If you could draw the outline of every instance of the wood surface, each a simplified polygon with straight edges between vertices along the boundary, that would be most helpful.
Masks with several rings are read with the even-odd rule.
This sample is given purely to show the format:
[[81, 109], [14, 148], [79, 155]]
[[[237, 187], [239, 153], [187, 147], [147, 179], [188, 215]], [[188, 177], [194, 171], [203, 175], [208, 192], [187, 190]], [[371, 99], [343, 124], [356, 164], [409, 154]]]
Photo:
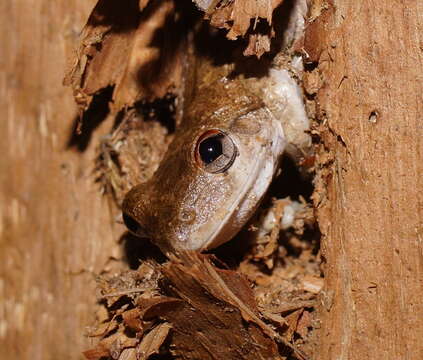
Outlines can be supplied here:
[[95, 275], [109, 266], [109, 256], [118, 255], [114, 251], [120, 232], [114, 233], [106, 200], [99, 195], [99, 186], [95, 183], [94, 166], [95, 149], [100, 135], [107, 133], [110, 125], [106, 121], [89, 136], [90, 132], [69, 146], [77, 115], [77, 109], [70, 89], [62, 85], [66, 61], [76, 43], [77, 37], [96, 1], [50, 1], [46, 0], [0, 1], [0, 104], [1, 111], [0, 174], [0, 339], [1, 359], [39, 360], [58, 359], [83, 359], [81, 352], [93, 343], [84, 337], [85, 326], [93, 324], [96, 300]]
[[305, 51], [308, 55], [309, 71], [305, 82], [310, 98], [314, 99], [322, 144], [318, 156], [317, 190], [314, 197], [322, 238], [323, 269], [326, 283], [320, 314], [322, 327], [318, 335], [317, 360], [389, 359], [415, 360], [423, 358], [423, 254], [422, 250], [423, 222], [423, 137], [422, 115], [423, 105], [422, 46], [423, 2], [417, 0], [388, 2], [380, 0], [365, 1], [347, 0], [328, 2], [314, 1], [313, 14], [315, 18], [307, 29]]

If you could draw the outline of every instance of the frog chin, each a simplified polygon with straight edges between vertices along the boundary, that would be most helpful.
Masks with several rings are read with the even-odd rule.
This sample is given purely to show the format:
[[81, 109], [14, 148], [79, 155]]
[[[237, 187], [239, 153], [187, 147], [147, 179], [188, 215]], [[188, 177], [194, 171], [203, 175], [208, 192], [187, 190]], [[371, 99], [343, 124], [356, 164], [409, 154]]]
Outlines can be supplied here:
[[[275, 120], [267, 130], [265, 138], [267, 139], [265, 145], [259, 145], [247, 152], [248, 156], [242, 160], [247, 171], [234, 168], [235, 182], [236, 185], [232, 188], [237, 189], [229, 198], [227, 202], [222, 203], [221, 207], [223, 211], [221, 215], [203, 225], [190, 235], [190, 239], [186, 245], [186, 250], [204, 250], [214, 248], [228, 241], [241, 229], [254, 213], [268, 188], [278, 167], [281, 156], [285, 148], [286, 143], [281, 125]], [[250, 159], [254, 159], [253, 163]]]

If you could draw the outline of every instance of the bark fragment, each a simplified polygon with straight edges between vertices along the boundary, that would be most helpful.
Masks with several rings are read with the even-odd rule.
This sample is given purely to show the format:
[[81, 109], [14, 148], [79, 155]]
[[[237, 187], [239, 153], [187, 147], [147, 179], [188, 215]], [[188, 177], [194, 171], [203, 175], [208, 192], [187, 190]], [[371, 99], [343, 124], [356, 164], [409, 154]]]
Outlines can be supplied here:
[[[282, 4], [283, 0], [235, 0], [222, 2], [214, 1], [194, 1], [201, 10], [205, 11], [205, 18], [209, 19], [211, 24], [216, 27], [228, 30], [226, 37], [231, 40], [235, 40], [240, 37], [246, 37], [248, 34], [248, 45], [244, 51], [245, 56], [255, 55], [259, 58], [266, 52], [270, 51], [270, 43], [274, 35], [272, 20], [273, 12], [276, 8]], [[256, 28], [259, 21], [264, 21], [268, 24], [265, 33], [260, 33]]]
[[183, 22], [178, 20], [179, 13], [173, 0], [163, 0], [152, 3], [143, 2], [139, 3], [134, 0], [126, 0], [125, 4], [99, 0], [82, 32], [80, 43], [71, 66], [64, 79], [64, 84], [72, 86], [75, 97], [82, 110], [87, 110], [94, 94], [109, 86], [114, 86], [112, 109], [115, 113], [126, 106], [130, 106], [141, 99], [151, 101], [163, 97], [169, 92], [175, 91], [181, 86], [181, 80], [187, 29]]

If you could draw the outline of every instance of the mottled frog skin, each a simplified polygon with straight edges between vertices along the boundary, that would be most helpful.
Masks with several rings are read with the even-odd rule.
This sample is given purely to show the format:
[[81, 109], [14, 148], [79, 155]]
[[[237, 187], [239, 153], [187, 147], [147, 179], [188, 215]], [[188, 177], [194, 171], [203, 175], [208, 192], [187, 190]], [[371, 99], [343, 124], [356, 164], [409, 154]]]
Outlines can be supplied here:
[[168, 255], [176, 253], [180, 250], [203, 250], [213, 248], [231, 239], [250, 218], [258, 206], [274, 176], [287, 143], [281, 122], [258, 95], [252, 92], [248, 82], [240, 77], [229, 76], [229, 70], [213, 66], [204, 60], [197, 70], [195, 84], [190, 90], [190, 100], [185, 100], [184, 117], [155, 175], [147, 182], [134, 187], [126, 196], [123, 205], [124, 221], [131, 231], [140, 236], [147, 236]]

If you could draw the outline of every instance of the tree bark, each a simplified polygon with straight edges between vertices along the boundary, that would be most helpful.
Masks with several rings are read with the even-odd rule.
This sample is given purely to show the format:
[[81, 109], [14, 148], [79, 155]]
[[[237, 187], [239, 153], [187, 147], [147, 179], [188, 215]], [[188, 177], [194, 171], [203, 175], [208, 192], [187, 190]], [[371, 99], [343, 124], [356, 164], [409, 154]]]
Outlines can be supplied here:
[[322, 327], [319, 333], [318, 359], [423, 359], [423, 279], [422, 224], [423, 186], [421, 178], [423, 172], [422, 123], [423, 86], [422, 64], [423, 2], [416, 0], [402, 2], [334, 0], [329, 2], [315, 1], [312, 7], [312, 21], [306, 32], [305, 51], [308, 55], [309, 69], [305, 82], [309, 97], [314, 98], [322, 143], [317, 159], [318, 174], [315, 201], [322, 237], [322, 250], [326, 288], [320, 312]]
[[0, 131], [2, 135], [0, 169], [1, 192], [0, 199], [0, 347], [3, 359], [82, 359], [81, 352], [91, 344], [83, 335], [86, 326], [92, 323], [96, 300], [94, 274], [104, 269], [118, 237], [113, 231], [107, 204], [99, 195], [93, 172], [96, 141], [109, 125], [106, 120], [94, 133], [84, 152], [68, 146], [77, 113], [71, 90], [62, 86], [66, 57], [70, 56], [79, 33], [96, 1], [20, 1], [6, 0], [0, 2], [0, 102], [1, 114]]

